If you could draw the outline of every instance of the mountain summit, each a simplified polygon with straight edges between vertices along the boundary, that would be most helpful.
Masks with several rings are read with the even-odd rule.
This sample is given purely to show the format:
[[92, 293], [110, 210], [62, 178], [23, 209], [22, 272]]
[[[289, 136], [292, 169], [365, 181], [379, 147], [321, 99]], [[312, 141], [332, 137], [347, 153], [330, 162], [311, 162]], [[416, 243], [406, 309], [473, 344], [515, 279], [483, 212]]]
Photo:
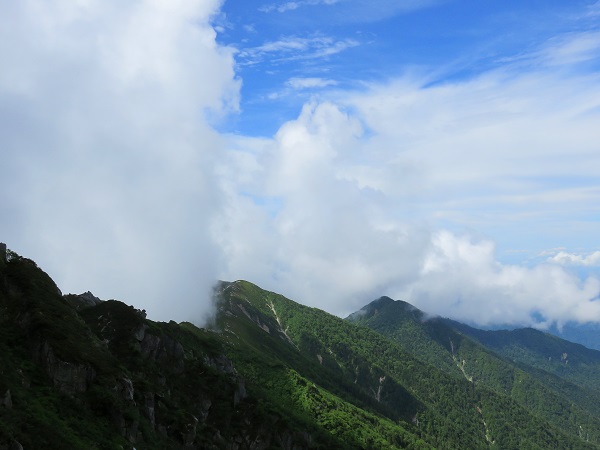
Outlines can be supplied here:
[[[600, 449], [600, 401], [598, 353], [540, 334], [495, 339], [441, 318], [431, 318], [409, 304], [382, 297], [344, 320], [315, 308], [310, 308], [245, 281], [221, 282], [214, 289], [216, 317], [210, 330], [186, 323], [148, 321], [144, 311], [118, 301], [97, 299], [92, 293], [62, 295], [55, 283], [32, 261], [9, 251], [0, 273], [0, 449], [24, 448], [65, 449], [255, 449], [460, 449], [519, 448]], [[550, 351], [550, 366], [544, 367], [540, 358], [547, 357]], [[518, 348], [527, 348], [531, 351], [520, 358]]]

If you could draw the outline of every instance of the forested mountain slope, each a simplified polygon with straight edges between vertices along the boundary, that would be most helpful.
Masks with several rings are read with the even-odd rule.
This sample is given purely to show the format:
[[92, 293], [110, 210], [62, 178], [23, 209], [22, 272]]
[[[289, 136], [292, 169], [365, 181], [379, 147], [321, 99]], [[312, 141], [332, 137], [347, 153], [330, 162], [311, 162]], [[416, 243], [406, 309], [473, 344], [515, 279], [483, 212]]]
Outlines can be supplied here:
[[495, 352], [508, 358], [513, 361], [535, 367], [557, 375], [582, 386], [586, 386], [600, 391], [600, 351], [587, 348], [582, 345], [567, 341], [554, 335], [530, 328], [511, 330], [480, 330], [457, 322], [446, 320], [449, 325], [461, 333], [472, 338]]
[[[474, 383], [457, 367], [451, 371], [442, 369], [377, 332], [337, 318], [317, 309], [303, 306], [291, 301], [280, 295], [265, 291], [247, 282], [225, 284], [220, 295], [230, 312], [229, 316], [247, 325], [247, 321], [253, 321], [256, 328], [265, 334], [276, 335], [281, 342], [297, 348], [302, 355], [328, 370], [331, 376], [338, 377], [334, 386], [343, 387], [353, 384], [360, 392], [354, 399], [341, 392], [340, 397], [354, 403], [365, 394], [376, 400], [375, 406], [364, 404], [360, 405], [401, 423], [404, 428], [420, 436], [423, 441], [440, 448], [486, 448], [493, 443], [501, 448], [534, 448], [593, 447], [592, 442], [598, 442], [598, 415], [567, 400], [559, 393], [544, 385], [544, 391], [534, 391], [535, 397], [521, 403], [511, 395], [482, 383]], [[514, 389], [523, 391], [523, 396], [530, 394], [528, 374], [520, 371], [523, 381], [517, 380]], [[562, 415], [564, 407], [572, 422], [554, 420], [551, 414]], [[326, 387], [325, 383], [307, 373], [301, 374], [317, 385]], [[335, 420], [325, 416], [322, 425], [335, 429]], [[552, 404], [553, 413], [540, 414], [553, 399], [561, 403]], [[292, 361], [282, 361], [283, 365], [301, 373], [303, 368], [293, 366]], [[242, 347], [248, 339], [238, 338]], [[318, 411], [310, 409], [310, 414], [315, 416]], [[581, 438], [579, 432], [583, 429], [586, 434]], [[232, 335], [237, 332], [230, 328]], [[567, 410], [572, 407], [572, 414]]]
[[[430, 317], [408, 303], [381, 297], [347, 318], [351, 322], [366, 326], [393, 339], [404, 349], [450, 374], [460, 374], [476, 385], [488, 388], [509, 397], [533, 413], [546, 419], [560, 429], [598, 441], [598, 418], [600, 414], [600, 393], [597, 389], [597, 378], [600, 371], [598, 364], [600, 353], [535, 330], [527, 329], [510, 331], [482, 331], [450, 320]], [[571, 353], [577, 362], [568, 368], [567, 350]], [[558, 363], [552, 360], [552, 355], [557, 355]]]
[[[0, 449], [115, 449], [295, 449], [482, 449], [486, 448], [593, 449], [599, 445], [595, 390], [589, 389], [589, 404], [574, 398], [582, 395], [582, 387], [536, 368], [543, 376], [536, 377], [456, 331], [436, 330], [439, 338], [427, 341], [425, 330], [417, 347], [404, 346], [397, 339], [315, 309], [303, 306], [245, 281], [219, 283], [215, 290], [216, 321], [208, 330], [186, 323], [148, 321], [143, 311], [115, 300], [101, 301], [89, 293], [63, 296], [54, 282], [32, 261], [10, 252], [7, 261], [0, 261]], [[512, 385], [501, 375], [493, 378], [484, 368], [459, 358], [487, 361], [513, 377]], [[496, 382], [479, 382], [487, 377]]]

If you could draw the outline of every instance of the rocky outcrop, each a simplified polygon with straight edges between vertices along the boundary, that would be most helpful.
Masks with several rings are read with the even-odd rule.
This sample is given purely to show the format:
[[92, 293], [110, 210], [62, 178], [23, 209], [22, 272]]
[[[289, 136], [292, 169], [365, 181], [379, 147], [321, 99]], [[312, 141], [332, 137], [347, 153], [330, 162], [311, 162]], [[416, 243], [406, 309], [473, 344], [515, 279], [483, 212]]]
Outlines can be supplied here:
[[52, 348], [47, 341], [43, 341], [34, 347], [34, 360], [42, 366], [52, 381], [54, 386], [61, 392], [71, 396], [77, 393], [85, 392], [90, 384], [96, 379], [96, 371], [89, 363], [76, 363], [63, 361], [56, 357]]
[[205, 355], [204, 360], [203, 359], [204, 364], [217, 370], [220, 372], [228, 374], [236, 374], [232, 361], [224, 355], [219, 355], [213, 356]]
[[144, 358], [152, 360], [158, 364], [168, 366], [175, 374], [181, 374], [184, 370], [184, 348], [179, 342], [165, 335], [160, 337], [156, 335], [148, 333], [144, 331], [135, 333], [144, 337], [140, 342], [140, 349]]
[[[102, 301], [90, 292], [62, 296], [51, 280], [30, 261], [11, 259], [11, 266], [0, 273], [0, 325], [12, 328], [0, 337], [10, 336], [9, 345], [18, 345], [14, 362], [10, 362], [10, 374], [0, 366], [0, 416], [20, 418], [6, 430], [0, 426], [0, 450], [18, 450], [23, 448], [19, 441], [27, 448], [46, 448], [65, 437], [72, 440], [57, 445], [75, 449], [83, 442], [91, 449], [101, 432], [106, 440], [102, 448], [146, 448], [153, 441], [156, 447], [179, 449], [269, 449], [303, 450], [310, 448], [310, 438], [297, 433], [277, 415], [256, 407], [257, 399], [248, 396], [245, 381], [236, 370], [217, 334], [207, 332], [204, 337], [174, 323], [154, 323], [145, 319], [145, 312], [116, 301]], [[25, 431], [17, 426], [26, 420], [26, 399], [38, 397], [51, 408], [49, 416], [39, 414]], [[276, 321], [248, 307], [248, 313], [256, 317], [265, 333], [281, 335]], [[55, 420], [54, 413], [62, 420]], [[66, 431], [57, 428], [64, 425]]]
[[89, 291], [78, 295], [70, 294], [64, 296], [65, 300], [73, 307], [77, 310], [79, 310], [90, 307], [95, 306], [102, 302], [99, 298], [95, 296]]
[[134, 390], [132, 381], [128, 378], [124, 377], [118, 381], [116, 388], [117, 391], [124, 400], [130, 402], [134, 402]]
[[6, 443], [0, 443], [0, 450], [23, 450], [23, 446], [18, 442], [14, 440], [13, 441]]
[[139, 426], [139, 421], [134, 419], [126, 419], [123, 415], [121, 411], [115, 409], [112, 412], [112, 422], [120, 432], [121, 435], [131, 443], [134, 444], [138, 441], [140, 437]]
[[185, 447], [188, 448], [192, 447], [196, 438], [197, 431], [197, 427], [199, 420], [194, 416], [190, 414], [190, 419], [187, 424], [186, 424], [182, 433], [182, 440]]
[[12, 399], [10, 390], [6, 390], [4, 394], [0, 399], [0, 407], [3, 407], [9, 410], [11, 410], [13, 405], [12, 403]]

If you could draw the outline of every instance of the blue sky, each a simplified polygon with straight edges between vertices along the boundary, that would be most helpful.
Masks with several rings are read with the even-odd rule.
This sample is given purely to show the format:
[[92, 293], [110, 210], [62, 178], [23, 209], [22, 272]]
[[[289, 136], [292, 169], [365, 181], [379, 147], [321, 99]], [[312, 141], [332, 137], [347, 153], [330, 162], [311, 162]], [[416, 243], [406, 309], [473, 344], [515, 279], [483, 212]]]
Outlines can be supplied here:
[[344, 317], [380, 295], [406, 300], [429, 312], [483, 325], [533, 325], [541, 328], [570, 322], [600, 322], [600, 224], [600, 3], [596, 1], [448, 1], [327, 0], [257, 1], [183, 0], [87, 1], [32, 0], [0, 4], [0, 166], [0, 239], [16, 252], [35, 259], [68, 292], [92, 291], [101, 298], [119, 298], [147, 310], [151, 318], [202, 321], [211, 311], [210, 290], [216, 279], [246, 279], [301, 302]]
[[[322, 95], [333, 89], [360, 89], [364, 83], [383, 81], [414, 71], [428, 77], [431, 84], [464, 79], [501, 66], [508, 60], [515, 59], [536, 51], [550, 40], [563, 34], [596, 29], [597, 17], [587, 15], [595, 6], [592, 1], [561, 2], [505, 1], [478, 2], [436, 1], [408, 2], [386, 1], [363, 2], [342, 0], [335, 2], [300, 1], [278, 2], [233, 1], [225, 2], [218, 19], [219, 41], [240, 50], [236, 57], [238, 74], [243, 80], [241, 106], [243, 113], [225, 125], [233, 132], [270, 135], [311, 96]], [[325, 85], [294, 89], [289, 80], [319, 78]]]

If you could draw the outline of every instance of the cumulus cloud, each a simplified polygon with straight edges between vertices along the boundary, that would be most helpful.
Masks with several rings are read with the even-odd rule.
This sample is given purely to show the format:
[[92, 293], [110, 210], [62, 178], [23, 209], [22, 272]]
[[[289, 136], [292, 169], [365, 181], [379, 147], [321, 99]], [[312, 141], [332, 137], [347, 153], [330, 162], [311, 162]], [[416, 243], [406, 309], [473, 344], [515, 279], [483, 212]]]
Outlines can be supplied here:
[[569, 266], [569, 265], [578, 266], [600, 266], [600, 251], [596, 251], [588, 254], [581, 254], [571, 253], [564, 251], [560, 251], [548, 258], [548, 262], [557, 263], [557, 264]]
[[118, 298], [146, 309], [152, 318], [200, 321], [209, 306], [209, 290], [218, 275], [219, 256], [211, 237], [211, 221], [217, 211], [221, 195], [213, 169], [222, 141], [208, 124], [206, 114], [214, 118], [237, 107], [239, 84], [233, 72], [233, 50], [217, 45], [210, 19], [220, 6], [218, 0], [113, 2], [101, 1], [71, 2], [33, 0], [0, 5], [0, 53], [4, 68], [0, 73], [0, 138], [2, 142], [1, 217], [2, 238], [14, 250], [36, 260], [68, 292], [91, 290], [102, 298]]
[[[543, 247], [580, 248], [562, 240], [595, 235], [600, 191], [597, 173], [600, 161], [596, 143], [600, 106], [598, 74], [580, 70], [598, 51], [583, 33], [549, 43], [525, 64], [515, 61], [469, 79], [439, 83], [426, 76], [404, 76], [351, 91], [338, 89], [304, 105], [297, 118], [286, 121], [274, 136], [259, 138], [218, 134], [210, 124], [237, 108], [240, 84], [234, 73], [233, 49], [217, 44], [211, 18], [219, 11], [219, 1], [55, 2], [31, 0], [0, 5], [0, 107], [2, 240], [19, 253], [34, 258], [66, 291], [91, 291], [103, 298], [116, 297], [146, 309], [153, 318], [198, 320], [208, 310], [208, 289], [217, 277], [230, 280], [244, 278], [307, 304], [344, 316], [383, 294], [406, 300], [431, 313], [484, 324], [503, 323], [547, 325], [569, 321], [600, 321], [598, 276], [580, 277], [561, 265], [597, 263], [597, 253], [551, 255], [556, 260], [533, 266], [500, 263], [490, 236], [504, 236], [520, 245], [544, 235]], [[359, 44], [353, 41], [314, 36], [307, 38], [290, 37], [238, 52], [241, 63], [323, 57]], [[329, 87], [329, 79], [295, 78], [288, 81], [289, 88]]]
[[[305, 303], [321, 307], [336, 313], [349, 312], [369, 298], [385, 290], [390, 283], [412, 279], [418, 270], [417, 256], [427, 241], [427, 232], [399, 223], [387, 222], [380, 214], [386, 200], [375, 191], [362, 188], [344, 173], [361, 159], [359, 143], [363, 132], [360, 123], [331, 103], [306, 104], [298, 119], [286, 123], [273, 139], [258, 142], [252, 153], [241, 151], [233, 155], [229, 170], [237, 172], [240, 167], [252, 167], [253, 174], [236, 188], [262, 197], [280, 199], [277, 209], [266, 212], [262, 205], [247, 197], [230, 197], [232, 203], [221, 223], [228, 225], [222, 231], [222, 246], [227, 254], [227, 274], [250, 279]], [[400, 251], [412, 257], [404, 259], [397, 257]], [[230, 239], [245, 234], [245, 239]]]
[[532, 325], [544, 328], [554, 323], [561, 325], [570, 321], [584, 322], [600, 320], [600, 279], [593, 277], [583, 280], [555, 265], [538, 265], [532, 268], [515, 265], [503, 265], [496, 260], [493, 242], [486, 240], [476, 241], [466, 236], [457, 236], [445, 230], [432, 234], [432, 246], [425, 259], [421, 273], [416, 280], [398, 291], [398, 295], [412, 300], [426, 310], [435, 311], [439, 315], [456, 318], [484, 325], [504, 324]]
[[[372, 299], [384, 294], [411, 302], [429, 312], [482, 324], [548, 325], [570, 321], [600, 321], [600, 284], [596, 275], [583, 278], [555, 264], [527, 265], [500, 263], [489, 235], [497, 234], [519, 246], [535, 237], [560, 245], [575, 235], [563, 233], [565, 229], [591, 231], [596, 227], [594, 207], [600, 201], [596, 168], [600, 163], [595, 141], [600, 99], [597, 94], [600, 81], [594, 74], [556, 69], [555, 65], [543, 63], [526, 67], [507, 65], [469, 79], [436, 84], [426, 77], [402, 77], [358, 91], [335, 91], [328, 100], [306, 103], [297, 119], [286, 122], [272, 139], [255, 140], [251, 151], [235, 151], [229, 168], [250, 167], [246, 178], [233, 189], [251, 193], [243, 198], [231, 197], [221, 240], [227, 252], [226, 273], [250, 279], [300, 301], [342, 315], [353, 312]], [[230, 236], [247, 235], [243, 244]]]

